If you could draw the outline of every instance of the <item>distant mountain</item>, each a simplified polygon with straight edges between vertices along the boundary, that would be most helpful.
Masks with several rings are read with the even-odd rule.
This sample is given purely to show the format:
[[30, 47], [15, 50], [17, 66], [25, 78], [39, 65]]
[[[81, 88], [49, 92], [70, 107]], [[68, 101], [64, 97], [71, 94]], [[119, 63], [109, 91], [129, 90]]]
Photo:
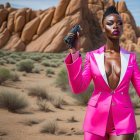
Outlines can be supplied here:
[[81, 46], [81, 50], [85, 51], [92, 50], [99, 48], [101, 45], [105, 43], [105, 38], [102, 32], [101, 27], [101, 21], [103, 12], [107, 7], [111, 5], [115, 5], [119, 12], [123, 20], [124, 24], [124, 32], [121, 38], [121, 46], [127, 50], [132, 51], [140, 51], [140, 27], [137, 27], [134, 19], [131, 13], [128, 9], [124, 1], [117, 2], [117, 3], [113, 0], [60, 0], [59, 6], [49, 8], [45, 10], [38, 10], [36, 11], [29, 8], [16, 9], [11, 7], [9, 3], [7, 3], [4, 5], [0, 5], [0, 48], [6, 50], [16, 51], [39, 52], [59, 52], [63, 51], [67, 49], [66, 45], [63, 40], [64, 37], [72, 27], [76, 24], [80, 24], [83, 30], [82, 31], [80, 37]]

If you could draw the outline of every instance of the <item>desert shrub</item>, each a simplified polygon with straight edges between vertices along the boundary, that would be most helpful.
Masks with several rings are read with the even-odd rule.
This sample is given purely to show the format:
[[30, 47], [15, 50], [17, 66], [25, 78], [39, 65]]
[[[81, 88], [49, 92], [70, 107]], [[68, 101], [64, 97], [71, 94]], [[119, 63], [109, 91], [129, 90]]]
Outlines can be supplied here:
[[134, 139], [132, 140], [140, 140], [140, 138], [139, 133], [135, 133], [134, 135]]
[[55, 74], [54, 70], [50, 68], [49, 67], [46, 71], [46, 75], [51, 74]]
[[87, 90], [83, 92], [80, 94], [72, 94], [74, 93], [70, 94], [70, 95], [77, 100], [80, 105], [87, 105], [88, 101], [92, 94], [93, 90], [94, 89], [93, 84], [90, 84]]
[[30, 59], [37, 61], [40, 61], [42, 57], [42, 56], [38, 54], [37, 56], [37, 54], [35, 55], [30, 56]]
[[41, 64], [45, 66], [52, 67], [57, 67], [61, 64], [57, 62], [57, 63], [51, 61], [45, 60], [43, 60]]
[[40, 73], [41, 70], [39, 66], [37, 65], [35, 65], [32, 71], [34, 73]]
[[7, 60], [6, 60], [8, 64], [15, 64], [17, 62], [12, 58], [7, 58]]
[[30, 59], [24, 59], [26, 60], [21, 60], [18, 64], [17, 62], [17, 66], [16, 64], [18, 70], [21, 71], [32, 72], [32, 70], [34, 67], [33, 61]]
[[69, 87], [68, 79], [67, 72], [65, 68], [62, 68], [58, 74], [55, 82], [57, 84], [55, 85], [59, 87], [63, 90], [67, 90]]
[[62, 107], [63, 99], [59, 97], [60, 98], [56, 97], [58, 98], [53, 98], [51, 101], [51, 102], [54, 106], [55, 107], [61, 109], [62, 109]]
[[56, 121], [54, 120], [55, 121], [50, 121], [46, 122], [41, 130], [42, 133], [45, 133], [56, 134], [56, 133], [58, 130], [58, 125]]
[[50, 65], [52, 67], [58, 67], [59, 65], [59, 63], [55, 63], [51, 62]]
[[3, 64], [7, 63], [7, 61], [2, 59], [0, 59], [0, 65], [5, 65]]
[[36, 102], [38, 106], [41, 111], [49, 112], [53, 110], [50, 109], [50, 107], [47, 101], [48, 100], [43, 99], [38, 97], [37, 100], [37, 102]]
[[36, 86], [28, 87], [28, 95], [31, 96], [41, 97], [42, 99], [46, 99], [50, 100], [51, 97], [45, 88], [45, 87], [38, 85], [34, 85]]
[[24, 98], [26, 97], [22, 95], [13, 91], [7, 90], [1, 90], [0, 93], [0, 106], [1, 108], [5, 108], [12, 112], [16, 112], [18, 110], [23, 109], [28, 106], [28, 102], [26, 98]]
[[47, 61], [49, 60], [43, 60], [41, 64], [45, 66], [51, 67], [49, 66], [51, 66], [50, 62]]
[[14, 53], [13, 53], [9, 55], [10, 57], [16, 59], [14, 58], [19, 58], [19, 55]]
[[9, 70], [5, 68], [0, 68], [0, 84], [1, 84], [7, 80], [10, 79], [11, 75]]
[[6, 56], [5, 55], [4, 51], [0, 50], [0, 57]]
[[13, 81], [20, 81], [19, 75], [15, 72], [11, 72], [11, 77], [9, 78]]

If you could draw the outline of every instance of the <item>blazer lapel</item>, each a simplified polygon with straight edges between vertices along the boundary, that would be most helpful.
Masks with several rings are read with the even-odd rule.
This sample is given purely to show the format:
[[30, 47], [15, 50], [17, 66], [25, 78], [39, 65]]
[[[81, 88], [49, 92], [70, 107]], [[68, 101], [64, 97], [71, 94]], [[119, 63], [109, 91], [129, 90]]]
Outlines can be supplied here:
[[122, 48], [120, 51], [121, 61], [121, 71], [120, 78], [117, 88], [119, 86], [123, 79], [125, 75], [127, 69], [130, 56], [130, 54], [128, 53], [123, 52]]
[[[93, 53], [98, 66], [100, 72], [105, 82], [108, 86], [110, 89], [111, 89], [108, 83], [107, 77], [105, 72], [104, 57], [104, 49], [101, 49], [102, 51], [98, 53]], [[118, 84], [116, 88], [118, 88], [118, 87], [122, 81], [126, 72], [129, 60], [130, 54], [129, 53], [125, 53], [125, 51], [123, 51], [122, 47], [120, 50], [121, 64], [121, 68], [120, 79]]]

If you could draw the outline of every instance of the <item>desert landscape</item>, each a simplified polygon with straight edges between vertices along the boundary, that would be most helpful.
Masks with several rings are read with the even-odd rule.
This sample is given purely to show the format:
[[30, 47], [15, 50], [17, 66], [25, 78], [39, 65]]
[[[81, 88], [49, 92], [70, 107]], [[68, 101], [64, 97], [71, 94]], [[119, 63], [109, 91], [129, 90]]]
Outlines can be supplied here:
[[[0, 112], [0, 138], [3, 140], [32, 140], [30, 139], [39, 140], [58, 140], [62, 139], [67, 140], [73, 139], [74, 140], [79, 140], [83, 139], [82, 125], [85, 113], [86, 105], [94, 87], [92, 82], [87, 91], [79, 95], [75, 95], [71, 92], [68, 84], [66, 70], [64, 64], [64, 59], [68, 52], [58, 53], [31, 53], [0, 51], [0, 107], [1, 105]], [[137, 95], [131, 84], [130, 95], [134, 106], [138, 130], [138, 134], [140, 131], [140, 100]], [[86, 53], [82, 53], [83, 60]], [[140, 55], [137, 55], [139, 61], [140, 63]]]
[[[99, 48], [104, 43], [105, 39], [102, 33], [101, 26], [101, 18], [106, 7], [114, 4], [122, 17], [124, 24], [124, 32], [121, 38], [121, 46], [129, 51], [135, 51], [137, 54], [137, 60], [140, 67], [140, 28], [136, 25], [135, 20], [124, 1], [115, 2], [114, 0], [66, 0], [60, 0], [58, 6], [49, 8], [44, 10], [33, 10], [30, 8], [13, 8], [10, 3], [0, 4], [0, 82], [0, 140], [72, 140], [82, 140], [84, 135], [83, 134], [82, 126], [85, 114], [87, 103], [94, 89], [93, 83], [90, 84], [88, 89], [83, 93], [76, 95], [72, 93], [69, 86], [68, 79], [64, 62], [65, 57], [69, 53], [68, 48], [64, 42], [63, 38], [72, 27], [76, 24], [80, 24], [83, 29], [80, 35], [80, 40], [81, 46], [80, 50], [84, 61], [86, 52]], [[133, 140], [139, 140], [140, 130], [140, 99], [132, 85], [130, 85], [130, 95], [134, 108], [138, 131]]]

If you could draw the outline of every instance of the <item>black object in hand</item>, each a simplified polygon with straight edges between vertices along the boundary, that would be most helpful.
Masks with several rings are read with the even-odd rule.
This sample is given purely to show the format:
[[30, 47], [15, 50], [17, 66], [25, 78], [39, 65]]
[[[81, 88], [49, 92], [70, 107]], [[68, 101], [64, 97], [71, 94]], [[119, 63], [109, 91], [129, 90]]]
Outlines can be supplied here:
[[[77, 36], [77, 32], [80, 32], [81, 29], [81, 26], [80, 25], [75, 25], [70, 31], [69, 33], [71, 33], [71, 35], [69, 34], [64, 37], [64, 41], [68, 45], [69, 48], [73, 48], [74, 47], [75, 40]], [[72, 36], [71, 36], [72, 35]]]

